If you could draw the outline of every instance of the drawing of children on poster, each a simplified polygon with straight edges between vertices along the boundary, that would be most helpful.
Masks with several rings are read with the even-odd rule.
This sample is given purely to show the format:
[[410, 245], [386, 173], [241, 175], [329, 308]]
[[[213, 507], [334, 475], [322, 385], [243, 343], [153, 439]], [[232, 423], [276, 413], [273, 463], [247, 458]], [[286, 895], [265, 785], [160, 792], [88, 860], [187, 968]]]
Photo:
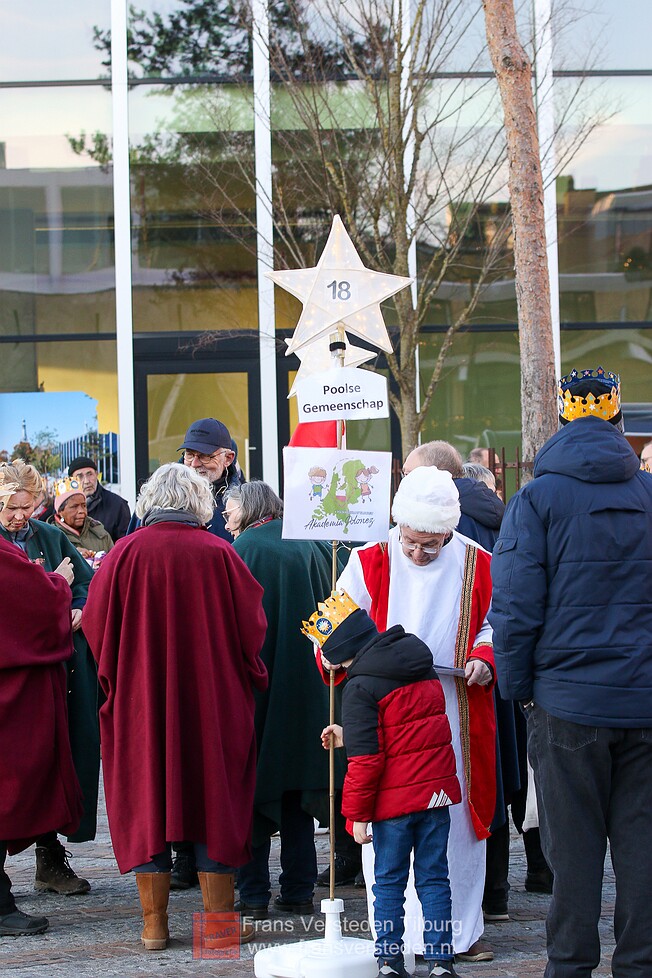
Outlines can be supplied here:
[[353, 539], [363, 541], [384, 539], [389, 527], [389, 509], [391, 474], [391, 453], [368, 451], [349, 451], [335, 448], [287, 447], [284, 451], [284, 489], [285, 503], [283, 533], [285, 539]]
[[309, 498], [312, 500], [321, 500], [324, 491], [323, 487], [326, 480], [327, 473], [325, 468], [318, 466], [312, 466], [307, 474], [312, 486]]
[[355, 477], [360, 489], [361, 497], [362, 502], [371, 498], [371, 487], [370, 482], [373, 475], [378, 474], [379, 470], [374, 466], [364, 468], [360, 468], [356, 473]]

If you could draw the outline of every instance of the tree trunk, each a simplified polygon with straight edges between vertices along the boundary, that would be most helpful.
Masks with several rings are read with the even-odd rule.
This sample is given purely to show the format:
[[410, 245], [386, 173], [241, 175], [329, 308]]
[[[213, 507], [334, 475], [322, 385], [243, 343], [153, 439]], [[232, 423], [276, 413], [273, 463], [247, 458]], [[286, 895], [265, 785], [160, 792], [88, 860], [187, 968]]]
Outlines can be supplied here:
[[556, 384], [550, 301], [550, 291], [546, 248], [542, 177], [533, 93], [531, 64], [518, 38], [513, 0], [483, 0], [487, 40], [503, 106], [509, 170], [509, 186], [514, 242], [516, 289], [519, 329], [521, 380], [522, 452], [524, 461], [532, 461], [536, 452], [557, 429]]

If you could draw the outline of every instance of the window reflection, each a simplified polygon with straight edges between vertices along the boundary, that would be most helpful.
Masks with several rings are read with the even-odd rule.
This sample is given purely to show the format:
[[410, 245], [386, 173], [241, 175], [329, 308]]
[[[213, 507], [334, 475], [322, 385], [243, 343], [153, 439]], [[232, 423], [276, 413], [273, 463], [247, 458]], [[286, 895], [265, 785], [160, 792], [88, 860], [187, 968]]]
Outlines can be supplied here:
[[652, 31], [652, 6], [648, 0], [631, 0], [625, 5], [619, 0], [574, 0], [573, 4], [557, 3], [554, 15], [554, 66], [558, 69], [581, 71], [586, 68], [601, 69], [652, 69], [652, 52], [649, 41]]
[[568, 165], [564, 176], [557, 180], [559, 260], [562, 322], [621, 322], [650, 321], [652, 298], [652, 189], [647, 151], [652, 133], [652, 79], [617, 79], [596, 88], [595, 110], [599, 109], [598, 98], [604, 106], [618, 106], [618, 111], [604, 124], [596, 126]]
[[133, 107], [131, 141], [134, 310], [135, 331], [182, 330], [200, 331], [256, 329], [258, 325], [252, 93], [250, 88], [218, 86], [166, 86], [165, 90], [141, 85], [130, 95]]
[[108, 29], [110, 22], [110, 0], [60, 0], [55, 6], [48, 0], [29, 0], [29, 3], [2, 3], [2, 28], [0, 32], [0, 81], [41, 81], [98, 79], [106, 76], [107, 70], [102, 64], [103, 57], [94, 44], [94, 28]]
[[[69, 342], [14, 343], [0, 342], [0, 392], [83, 392], [97, 402], [97, 416], [98, 430], [104, 433], [118, 430], [117, 376], [116, 367], [116, 345], [114, 341], [73, 341]], [[80, 417], [78, 437], [84, 435], [84, 419]], [[2, 405], [3, 411], [11, 411], [11, 403], [5, 398]], [[47, 411], [43, 416], [43, 428], [48, 426]], [[3, 444], [0, 448], [12, 448]]]
[[10, 111], [3, 133], [5, 166], [0, 169], [0, 334], [9, 335], [104, 333], [115, 332], [112, 174], [109, 167], [101, 166], [86, 153], [75, 152], [70, 138], [92, 124], [103, 126], [110, 137], [110, 95], [100, 89], [42, 89], [2, 91], [0, 98]]

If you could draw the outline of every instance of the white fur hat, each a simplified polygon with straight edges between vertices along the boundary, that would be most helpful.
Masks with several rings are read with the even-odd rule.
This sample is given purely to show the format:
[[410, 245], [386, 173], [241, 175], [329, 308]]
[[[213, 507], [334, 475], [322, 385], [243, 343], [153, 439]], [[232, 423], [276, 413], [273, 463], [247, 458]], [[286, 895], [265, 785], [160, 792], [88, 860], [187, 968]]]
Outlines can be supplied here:
[[392, 515], [397, 524], [406, 526], [417, 532], [442, 533], [452, 531], [457, 526], [461, 514], [458, 490], [450, 473], [433, 466], [421, 466], [412, 470], [401, 482], [393, 500]]

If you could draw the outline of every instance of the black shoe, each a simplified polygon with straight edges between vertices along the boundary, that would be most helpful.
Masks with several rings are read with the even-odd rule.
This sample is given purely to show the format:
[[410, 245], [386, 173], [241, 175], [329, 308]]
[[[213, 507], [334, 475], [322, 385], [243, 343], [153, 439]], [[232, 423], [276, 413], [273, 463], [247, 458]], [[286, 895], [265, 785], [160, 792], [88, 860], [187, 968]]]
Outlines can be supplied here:
[[406, 970], [403, 961], [393, 960], [379, 960], [379, 977], [386, 978], [412, 978]]
[[354, 886], [357, 888], [365, 888], [366, 884], [364, 876], [364, 872], [361, 868], [360, 871], [356, 874], [354, 882]]
[[487, 922], [505, 922], [510, 920], [507, 903], [506, 899], [499, 902], [483, 904], [483, 910], [484, 920]]
[[551, 894], [553, 889], [553, 874], [548, 868], [536, 871], [528, 871], [526, 876], [525, 885], [526, 892], [536, 893]]
[[49, 925], [48, 919], [44, 917], [31, 916], [17, 909], [10, 913], [0, 917], [0, 936], [28, 936], [37, 935], [45, 932]]
[[[361, 868], [359, 861], [343, 857], [336, 853], [334, 860], [335, 886], [353, 885], [357, 875]], [[328, 867], [317, 876], [316, 885], [320, 887], [330, 887], [330, 873]]]
[[429, 973], [429, 978], [459, 978], [458, 974], [455, 970], [452, 961], [440, 961], [435, 963]]
[[274, 900], [274, 905], [275, 909], [283, 913], [305, 915], [314, 914], [314, 905], [312, 900], [301, 902], [296, 902], [286, 901], [278, 894]]
[[237, 900], [234, 905], [234, 910], [240, 913], [242, 917], [243, 917], [255, 920], [264, 920], [269, 918], [268, 904], [260, 905], [251, 905], [242, 900]]
[[48, 846], [36, 846], [36, 864], [35, 887], [36, 891], [47, 891], [57, 893], [61, 895], [78, 895], [87, 893], [92, 889], [88, 880], [78, 877], [71, 867], [68, 860], [71, 855], [57, 839]]
[[189, 852], [184, 850], [177, 853], [174, 858], [171, 872], [170, 887], [173, 890], [186, 890], [198, 885], [198, 878], [195, 861], [194, 852]]

